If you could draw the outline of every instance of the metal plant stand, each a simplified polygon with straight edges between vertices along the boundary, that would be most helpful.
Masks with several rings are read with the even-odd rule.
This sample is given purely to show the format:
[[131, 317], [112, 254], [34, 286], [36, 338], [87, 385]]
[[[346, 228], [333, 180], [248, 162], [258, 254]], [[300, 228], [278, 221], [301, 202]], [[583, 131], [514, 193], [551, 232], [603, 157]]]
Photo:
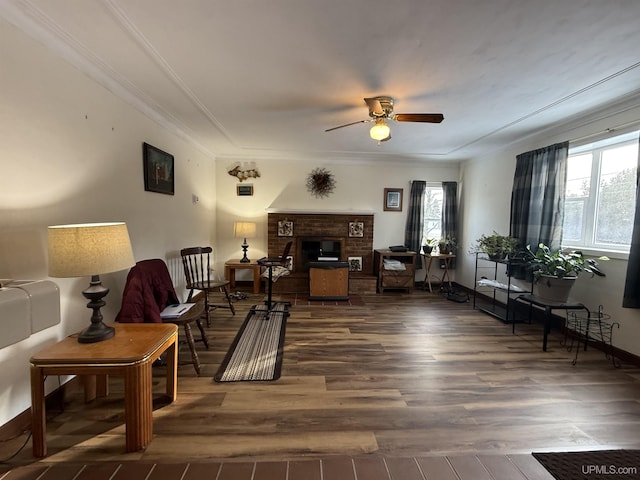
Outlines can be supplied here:
[[620, 361], [616, 359], [612, 343], [613, 331], [614, 328], [619, 328], [619, 322], [611, 322], [610, 315], [604, 313], [602, 304], [600, 305], [597, 312], [591, 313], [586, 316], [581, 315], [575, 312], [567, 312], [565, 335], [562, 345], [566, 346], [568, 351], [572, 350], [575, 343], [575, 356], [572, 363], [576, 365], [580, 348], [580, 344], [584, 339], [584, 348], [586, 351], [589, 339], [599, 342], [603, 345], [606, 358], [611, 360], [614, 367], [619, 368], [621, 365]]

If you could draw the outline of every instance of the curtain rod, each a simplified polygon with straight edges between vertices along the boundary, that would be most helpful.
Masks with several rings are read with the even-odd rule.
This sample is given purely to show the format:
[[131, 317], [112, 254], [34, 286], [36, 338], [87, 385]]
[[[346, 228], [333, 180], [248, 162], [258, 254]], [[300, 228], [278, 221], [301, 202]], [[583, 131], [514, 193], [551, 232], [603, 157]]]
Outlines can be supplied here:
[[640, 120], [634, 120], [616, 126], [607, 128], [601, 131], [586, 135], [576, 138], [569, 140], [570, 143], [577, 142], [605, 134], [613, 133], [622, 128], [631, 127], [629, 126], [636, 125], [640, 126]]
[[424, 182], [428, 185], [441, 185], [442, 183], [443, 182], [431, 181], [431, 182], [423, 180], [410, 180], [409, 183], [411, 184], [415, 181], [426, 181]]

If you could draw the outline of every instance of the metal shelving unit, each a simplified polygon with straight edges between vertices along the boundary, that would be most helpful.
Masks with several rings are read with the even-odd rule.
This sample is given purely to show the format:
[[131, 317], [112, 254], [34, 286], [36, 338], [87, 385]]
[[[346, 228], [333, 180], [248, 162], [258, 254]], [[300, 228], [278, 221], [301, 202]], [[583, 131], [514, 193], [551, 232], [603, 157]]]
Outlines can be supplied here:
[[[522, 261], [506, 259], [492, 259], [482, 253], [476, 253], [473, 299], [473, 308], [480, 310], [506, 323], [515, 322], [513, 315], [513, 300], [512, 295], [521, 295], [525, 293], [531, 293], [531, 289], [527, 290], [514, 287], [512, 280], [513, 267], [522, 266]], [[498, 270], [502, 265], [505, 269], [504, 273]], [[485, 281], [485, 285], [478, 285], [483, 280]], [[498, 297], [502, 294], [502, 298]]]

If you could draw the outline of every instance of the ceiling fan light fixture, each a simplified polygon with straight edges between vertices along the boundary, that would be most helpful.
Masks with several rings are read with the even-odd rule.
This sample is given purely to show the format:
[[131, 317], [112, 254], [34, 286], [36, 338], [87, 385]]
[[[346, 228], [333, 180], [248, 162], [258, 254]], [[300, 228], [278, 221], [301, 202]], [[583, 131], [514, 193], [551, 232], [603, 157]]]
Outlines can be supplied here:
[[370, 130], [370, 137], [375, 140], [379, 142], [389, 137], [390, 133], [390, 128], [385, 122], [384, 118], [377, 118], [374, 126]]

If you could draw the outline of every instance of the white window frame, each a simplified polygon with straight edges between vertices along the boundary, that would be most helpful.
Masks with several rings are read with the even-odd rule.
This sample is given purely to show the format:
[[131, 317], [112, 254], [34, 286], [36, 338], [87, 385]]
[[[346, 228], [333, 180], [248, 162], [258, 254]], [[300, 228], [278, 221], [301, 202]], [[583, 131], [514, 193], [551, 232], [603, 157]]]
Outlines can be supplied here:
[[568, 155], [570, 157], [591, 152], [592, 156], [590, 195], [586, 200], [585, 223], [582, 236], [585, 241], [578, 243], [563, 239], [562, 247], [568, 249], [578, 249], [589, 255], [605, 255], [615, 258], [628, 259], [630, 245], [617, 247], [609, 244], [599, 244], [595, 242], [595, 226], [597, 213], [598, 193], [598, 183], [600, 179], [600, 172], [602, 156], [602, 152], [610, 148], [633, 144], [638, 145], [638, 130], [621, 134], [617, 132], [599, 140], [570, 146]]
[[[441, 191], [441, 199], [443, 199], [443, 191], [441, 182], [429, 182], [426, 184], [425, 195], [425, 203], [423, 206], [424, 214], [423, 237], [423, 242], [428, 238], [434, 238], [439, 241], [441, 235], [442, 229], [442, 217], [441, 212], [438, 221], [440, 225], [440, 235], [436, 236], [432, 235], [426, 233], [427, 223], [427, 217], [426, 213], [427, 205], [426, 199], [429, 190], [433, 190], [438, 189]], [[442, 202], [440, 206], [442, 210]]]

